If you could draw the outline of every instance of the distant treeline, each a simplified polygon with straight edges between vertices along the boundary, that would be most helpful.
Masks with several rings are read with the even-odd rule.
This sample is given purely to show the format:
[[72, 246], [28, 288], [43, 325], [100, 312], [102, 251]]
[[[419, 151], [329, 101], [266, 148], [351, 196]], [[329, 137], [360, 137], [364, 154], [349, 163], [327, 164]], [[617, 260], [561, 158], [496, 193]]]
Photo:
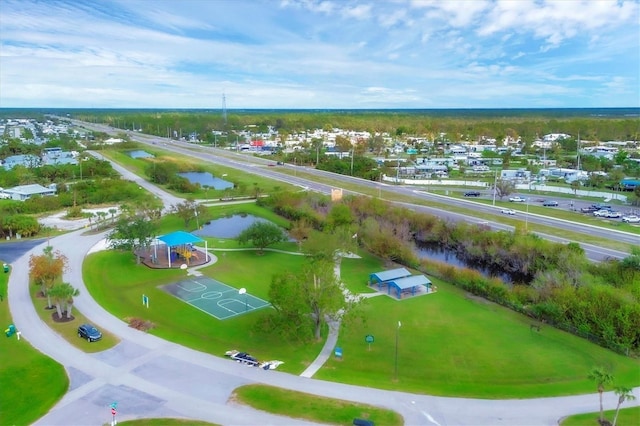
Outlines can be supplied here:
[[[249, 110], [243, 111], [231, 110], [226, 113], [226, 123], [221, 110], [170, 111], [166, 110], [71, 110], [63, 115], [85, 121], [102, 123], [123, 129], [140, 130], [145, 133], [173, 137], [174, 133], [186, 137], [194, 132], [201, 140], [214, 141], [213, 130], [232, 132], [249, 129], [256, 133], [265, 132], [269, 125], [283, 133], [302, 133], [316, 129], [340, 128], [375, 133], [386, 133], [394, 137], [425, 137], [431, 140], [446, 139], [452, 141], [466, 140], [473, 141], [485, 136], [500, 140], [507, 135], [530, 141], [549, 133], [566, 133], [576, 137], [579, 133], [582, 140], [605, 141], [613, 140], [636, 141], [640, 139], [640, 110], [633, 108], [607, 109], [499, 109], [476, 110], [332, 110], [326, 111], [304, 110]], [[218, 142], [224, 142], [224, 138], [218, 137]]]

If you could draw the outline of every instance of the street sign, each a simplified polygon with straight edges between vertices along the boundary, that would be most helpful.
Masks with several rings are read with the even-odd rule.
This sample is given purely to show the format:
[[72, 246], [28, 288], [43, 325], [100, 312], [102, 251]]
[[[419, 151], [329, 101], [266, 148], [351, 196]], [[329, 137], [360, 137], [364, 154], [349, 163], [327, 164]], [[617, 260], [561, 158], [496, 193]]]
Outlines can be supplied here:
[[407, 149], [407, 154], [412, 155], [414, 155], [418, 153], [417, 149]]
[[111, 408], [111, 413], [114, 417], [116, 414], [117, 413], [115, 408]]
[[374, 341], [374, 336], [372, 335], [366, 335], [365, 337], [365, 341], [368, 345], [368, 349], [370, 352], [371, 348], [371, 343], [375, 342]]

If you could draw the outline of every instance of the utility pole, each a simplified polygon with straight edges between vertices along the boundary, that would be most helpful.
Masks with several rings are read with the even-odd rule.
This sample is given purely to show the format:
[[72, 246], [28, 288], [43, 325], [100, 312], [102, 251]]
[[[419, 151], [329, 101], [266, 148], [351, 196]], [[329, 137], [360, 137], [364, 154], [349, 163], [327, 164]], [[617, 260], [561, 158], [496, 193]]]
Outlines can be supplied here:
[[497, 170], [495, 172], [494, 183], [493, 200], [493, 204], [491, 205], [495, 206], [496, 199], [497, 187]]

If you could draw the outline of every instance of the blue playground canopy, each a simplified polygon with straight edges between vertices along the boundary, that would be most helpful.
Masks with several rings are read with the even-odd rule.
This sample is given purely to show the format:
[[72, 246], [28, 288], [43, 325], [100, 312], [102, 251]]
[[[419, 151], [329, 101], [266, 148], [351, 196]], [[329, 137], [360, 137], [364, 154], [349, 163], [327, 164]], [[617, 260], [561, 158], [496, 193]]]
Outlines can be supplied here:
[[383, 271], [370, 274], [370, 279], [369, 277], [370, 284], [379, 283], [383, 283], [391, 280], [408, 277], [412, 275], [407, 269], [403, 268], [398, 268], [396, 269]]
[[157, 239], [165, 243], [167, 246], [172, 247], [180, 245], [197, 243], [199, 242], [203, 242], [204, 240], [190, 233], [183, 231], [177, 231], [172, 233], [157, 237]]
[[[195, 243], [204, 242], [205, 244], [205, 259], [208, 260], [208, 250], [207, 241], [200, 238], [190, 233], [183, 231], [177, 231], [172, 233], [157, 237], [156, 239], [164, 243], [167, 248], [167, 256], [169, 267], [171, 267], [171, 249], [175, 247], [183, 246], [185, 249], [181, 251], [185, 252], [186, 247]], [[191, 256], [190, 252], [185, 255]], [[175, 252], [174, 255], [178, 256]], [[157, 249], [157, 244], [155, 246]]]

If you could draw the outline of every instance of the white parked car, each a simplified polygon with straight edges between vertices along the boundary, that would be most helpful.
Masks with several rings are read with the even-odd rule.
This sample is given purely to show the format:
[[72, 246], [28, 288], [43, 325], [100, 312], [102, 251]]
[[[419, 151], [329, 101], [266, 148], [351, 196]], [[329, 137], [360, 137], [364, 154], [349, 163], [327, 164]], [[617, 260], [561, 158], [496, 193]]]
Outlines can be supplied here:
[[608, 217], [610, 211], [607, 209], [601, 209], [594, 212], [593, 215], [597, 217]]
[[628, 223], [640, 223], [640, 216], [634, 215], [630, 215], [628, 216], [624, 216], [622, 217], [622, 221]]
[[514, 210], [510, 209], [503, 209], [502, 208], [501, 213], [510, 215], [514, 215], [517, 213]]
[[510, 197], [509, 200], [511, 202], [525, 202], [526, 200], [526, 199], [519, 196], [514, 196], [516, 197]]
[[622, 214], [620, 212], [611, 210], [607, 213], [606, 217], [611, 218], [618, 218], [622, 217]]

